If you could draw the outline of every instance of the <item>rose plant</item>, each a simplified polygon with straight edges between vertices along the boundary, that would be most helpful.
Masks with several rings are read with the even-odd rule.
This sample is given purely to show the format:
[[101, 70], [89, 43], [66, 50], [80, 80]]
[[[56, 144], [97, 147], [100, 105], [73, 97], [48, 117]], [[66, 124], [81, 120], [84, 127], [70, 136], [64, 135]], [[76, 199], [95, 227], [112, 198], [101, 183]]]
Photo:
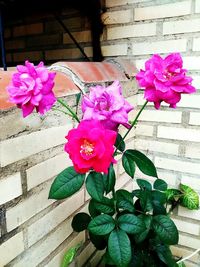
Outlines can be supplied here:
[[[167, 103], [174, 109], [181, 98], [181, 94], [189, 94], [195, 92], [195, 88], [191, 84], [192, 78], [186, 75], [188, 70], [184, 69], [182, 59], [179, 53], [173, 53], [164, 58], [158, 55], [154, 55], [145, 63], [145, 70], [140, 70], [136, 77], [140, 86], [144, 88], [144, 94], [145, 102], [132, 123], [128, 122], [128, 113], [134, 108], [122, 97], [122, 88], [118, 81], [108, 86], [99, 86], [91, 87], [89, 94], [83, 95], [81, 104], [82, 116], [81, 121], [75, 112], [65, 103], [58, 98], [58, 102], [66, 109], [65, 113], [77, 121], [77, 127], [70, 130], [66, 137], [67, 141], [64, 148], [72, 161], [73, 166], [66, 168], [55, 179], [48, 194], [50, 199], [65, 199], [77, 192], [84, 184], [90, 197], [89, 204], [89, 213], [79, 213], [75, 215], [72, 221], [73, 230], [79, 232], [87, 229], [91, 241], [98, 250], [106, 250], [103, 259], [106, 266], [160, 267], [165, 266], [173, 267], [178, 265], [171, 252], [170, 245], [178, 244], [178, 231], [169, 214], [178, 204], [191, 209], [198, 209], [199, 205], [198, 194], [189, 186], [181, 184], [179, 189], [175, 188], [169, 189], [167, 183], [158, 177], [156, 168], [151, 160], [138, 150], [132, 149], [126, 149], [125, 138], [137, 123], [138, 118], [148, 102], [153, 102], [157, 110], [163, 101]], [[16, 103], [18, 107], [22, 109], [24, 118], [35, 109], [41, 114], [50, 109], [56, 100], [52, 90], [55, 73], [49, 73], [42, 63], [35, 67], [32, 63], [26, 61], [25, 66], [18, 66], [11, 82], [7, 89], [10, 95], [10, 101]], [[127, 175], [134, 179], [136, 168], [146, 175], [156, 178], [153, 184], [144, 179], [136, 179], [138, 188], [130, 192], [124, 189], [115, 190], [116, 178], [114, 166], [116, 162], [115, 156], [120, 154], [122, 158], [122, 165]], [[118, 133], [119, 125], [125, 126], [128, 130], [123, 137]]]

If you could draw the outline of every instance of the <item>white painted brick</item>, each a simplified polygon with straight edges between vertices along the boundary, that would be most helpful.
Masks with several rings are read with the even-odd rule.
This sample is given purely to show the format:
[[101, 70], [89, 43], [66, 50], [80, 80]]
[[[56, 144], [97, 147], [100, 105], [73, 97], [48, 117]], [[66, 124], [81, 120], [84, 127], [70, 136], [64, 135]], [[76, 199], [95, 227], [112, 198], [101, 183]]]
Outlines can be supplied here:
[[184, 184], [188, 185], [194, 189], [195, 190], [200, 190], [200, 179], [199, 177], [193, 178], [195, 177], [191, 177], [187, 175], [184, 175], [181, 180], [181, 183]]
[[[200, 56], [197, 56], [193, 57], [195, 56], [191, 57], [193, 56], [189, 56], [187, 57], [183, 57], [183, 64], [184, 68], [188, 69], [189, 70], [199, 70], [200, 68]], [[200, 24], [200, 21], [199, 22]]]
[[200, 51], [200, 38], [194, 38], [193, 41], [193, 51]]
[[193, 82], [192, 80], [192, 84], [196, 89], [200, 89], [200, 76], [198, 76], [194, 74], [193, 76], [192, 74]]
[[79, 244], [80, 243], [84, 243], [85, 239], [85, 234], [86, 233], [82, 232], [80, 233], [74, 238], [70, 241], [69, 242], [66, 247], [59, 252], [53, 259], [49, 261], [47, 265], [43, 266], [46, 267], [52, 267], [61, 266], [62, 261], [65, 254], [70, 248], [75, 246]]
[[125, 184], [132, 180], [131, 176], [130, 178], [126, 173], [117, 178], [116, 183], [116, 190], [120, 190], [119, 189], [124, 187]]
[[193, 219], [198, 220], [200, 221], [200, 209], [198, 210], [189, 210], [183, 207], [179, 206], [178, 209], [178, 215], [181, 216]]
[[61, 224], [58, 229], [51, 234], [44, 240], [39, 244], [37, 246], [33, 246], [24, 253], [22, 258], [18, 261], [13, 263], [12, 267], [27, 267], [25, 266], [34, 267], [36, 266], [43, 260], [53, 251], [72, 233], [71, 223], [72, 219], [70, 219], [70, 220]]
[[200, 144], [199, 144], [195, 146], [186, 146], [185, 151], [185, 156], [191, 158], [195, 158], [200, 159]]
[[65, 137], [68, 131], [72, 128], [72, 124], [71, 123], [67, 124], [67, 125], [59, 127], [55, 127], [39, 131], [29, 134], [3, 141], [0, 145], [0, 158], [1, 166], [3, 167], [7, 165], [27, 157], [34, 154], [38, 153], [46, 149], [48, 149], [64, 143], [65, 141]]
[[187, 236], [180, 234], [179, 237], [179, 244], [181, 245], [185, 245], [183, 246], [189, 247], [194, 249], [198, 249], [199, 248], [200, 240], [196, 238], [190, 237], [192, 236]]
[[113, 24], [124, 23], [128, 23], [132, 21], [132, 18], [133, 10], [128, 9], [126, 10], [118, 11], [106, 12], [102, 15], [102, 20], [105, 25]]
[[140, 135], [145, 136], [153, 136], [154, 127], [149, 125], [143, 125], [140, 123], [138, 123], [136, 127], [135, 133], [136, 131], [136, 136], [142, 136]]
[[200, 170], [200, 165], [199, 163], [195, 163], [183, 161], [177, 160], [172, 159], [164, 158], [155, 157], [155, 165], [159, 168], [167, 169], [169, 170], [178, 171], [184, 173], [184, 172], [194, 174], [199, 174]]
[[111, 0], [106, 0], [106, 7], [112, 7], [124, 5], [137, 3], [146, 2], [150, 0], [113, 0], [115, 1]]
[[22, 193], [21, 178], [20, 173], [16, 173], [12, 175], [5, 178], [1, 180], [0, 181], [0, 205], [1, 205], [21, 195]]
[[200, 95], [194, 94], [190, 95], [188, 94], [184, 94], [186, 95], [182, 95], [181, 101], [177, 104], [178, 107], [182, 107], [195, 108], [200, 108]]
[[170, 154], [174, 155], [178, 155], [178, 153], [179, 145], [171, 143], [166, 143], [157, 141], [149, 140], [140, 139], [136, 139], [135, 142], [135, 148], [139, 150], [144, 150], [158, 152]]
[[137, 37], [148, 36], [152, 36], [156, 34], [156, 23], [149, 23], [147, 24], [136, 24], [125, 26], [108, 28], [107, 31], [107, 36], [108, 40], [126, 38]]
[[173, 217], [173, 220], [179, 231], [186, 233], [193, 234], [191, 235], [196, 235], [198, 236], [200, 232], [200, 225], [184, 221], [184, 224], [183, 221], [179, 219], [174, 219]]
[[28, 190], [46, 181], [51, 178], [52, 178], [56, 175], [57, 175], [63, 170], [71, 165], [72, 165], [72, 163], [67, 154], [68, 153], [63, 153], [45, 161], [32, 167], [28, 169], [27, 170], [27, 182]]
[[180, 123], [181, 121], [182, 112], [174, 111], [170, 111], [152, 110], [144, 110], [141, 115], [140, 114], [139, 120], [146, 121], [164, 122], [176, 123]]
[[163, 18], [179, 16], [190, 14], [191, 10], [191, 0], [187, 1], [183, 1], [174, 3], [159, 5], [155, 5], [147, 7], [137, 8], [135, 8], [135, 19], [136, 21], [141, 20], [154, 19], [159, 18]]
[[36, 193], [28, 198], [19, 203], [15, 206], [7, 210], [6, 215], [7, 226], [7, 230], [10, 231], [12, 230], [23, 223], [42, 210], [54, 202], [54, 200], [49, 200], [48, 197], [50, 186], [52, 182], [51, 182], [44, 186], [46, 187], [38, 193]]
[[199, 130], [194, 129], [182, 128], [172, 127], [162, 126], [158, 126], [158, 131], [157, 136], [163, 138], [178, 140], [191, 141], [196, 142], [200, 142], [200, 137]]
[[128, 47], [127, 44], [118, 44], [114, 45], [106, 45], [102, 46], [102, 52], [103, 56], [114, 56], [127, 55], [127, 51]]
[[[148, 61], [148, 58], [144, 59], [141, 59], [133, 61], [135, 62], [135, 65], [138, 70], [143, 69], [144, 69], [145, 63], [147, 59]], [[144, 101], [143, 102], [144, 104]]]
[[200, 111], [199, 113], [195, 112], [191, 112], [190, 115], [189, 124], [194, 125], [200, 125]]
[[95, 249], [94, 245], [90, 242], [84, 249], [77, 257], [76, 260], [77, 266], [83, 266], [83, 265], [90, 257], [95, 250]]
[[90, 265], [91, 267], [95, 267], [99, 265], [98, 264], [100, 261], [102, 257], [105, 252], [105, 250], [100, 250], [98, 251], [97, 251], [93, 258], [90, 260]]
[[200, 13], [200, 1], [198, 0], [196, 0], [195, 3], [195, 13]]
[[21, 253], [24, 251], [23, 234], [21, 231], [20, 233], [19, 233], [12, 237], [7, 241], [0, 245], [0, 256], [1, 254], [0, 261], [0, 266], [4, 266], [16, 257]]
[[199, 32], [200, 30], [199, 25], [200, 27], [200, 19], [192, 19], [188, 20], [182, 20], [166, 22], [163, 23], [163, 33], [164, 35], [169, 34], [188, 33], [191, 32]]
[[29, 246], [33, 245], [36, 242], [44, 236], [46, 235], [58, 225], [84, 204], [84, 190], [81, 190], [81, 191], [74, 195], [58, 206], [51, 211], [40, 219], [28, 227], [27, 231], [28, 243]]
[[150, 42], [134, 43], [132, 45], [133, 55], [142, 55], [158, 53], [164, 53], [179, 52], [177, 51], [182, 52], [186, 51], [187, 47], [187, 40], [185, 39], [179, 39], [175, 40], [169, 40], [154, 42]]
[[[171, 251], [172, 249], [172, 254], [176, 256], [181, 258], [186, 257], [192, 254], [194, 251], [189, 250], [182, 247], [172, 246], [170, 246]], [[195, 254], [194, 256], [190, 258], [192, 261], [196, 261], [197, 263], [198, 258], [198, 254]]]
[[158, 176], [159, 178], [165, 180], [169, 186], [169, 187], [172, 186], [174, 187], [176, 184], [177, 178], [176, 174], [168, 172], [165, 170], [157, 170]]

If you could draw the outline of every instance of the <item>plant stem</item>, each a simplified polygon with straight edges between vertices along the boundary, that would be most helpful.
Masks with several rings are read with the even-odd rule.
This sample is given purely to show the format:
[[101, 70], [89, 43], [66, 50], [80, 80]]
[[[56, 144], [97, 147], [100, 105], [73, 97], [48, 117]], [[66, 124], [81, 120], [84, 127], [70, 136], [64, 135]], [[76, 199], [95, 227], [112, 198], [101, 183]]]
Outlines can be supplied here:
[[198, 249], [188, 256], [182, 259], [177, 262], [178, 264], [185, 261], [185, 260], [189, 259], [199, 252], [200, 252], [200, 248], [198, 248]]
[[124, 140], [135, 125], [136, 124], [139, 117], [142, 112], [146, 106], [148, 102], [147, 99], [139, 111], [137, 115], [131, 125], [131, 126], [123, 137], [121, 141], [121, 142], [119, 142], [118, 146], [117, 146], [115, 151], [114, 153], [115, 155], [117, 151], [119, 146], [120, 146], [120, 145], [123, 140], [124, 142]]
[[72, 114], [69, 113], [57, 108], [52, 108], [52, 110], [61, 112], [69, 116], [73, 117]]
[[81, 121], [79, 119], [72, 109], [66, 104], [64, 104], [66, 103], [62, 101], [64, 100], [58, 99], [57, 98], [57, 102], [58, 102], [69, 111], [74, 119], [79, 123]]

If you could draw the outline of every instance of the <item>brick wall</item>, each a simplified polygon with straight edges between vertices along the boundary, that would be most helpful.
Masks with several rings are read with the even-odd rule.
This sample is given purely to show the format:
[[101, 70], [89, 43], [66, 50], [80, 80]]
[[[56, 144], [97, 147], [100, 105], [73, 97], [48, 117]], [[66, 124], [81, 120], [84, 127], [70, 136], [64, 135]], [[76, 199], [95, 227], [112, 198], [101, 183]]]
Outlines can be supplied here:
[[[67, 155], [63, 150], [66, 134], [75, 124], [64, 115], [51, 111], [43, 117], [33, 114], [23, 119], [20, 110], [16, 109], [14, 105], [8, 102], [8, 96], [5, 89], [9, 82], [13, 71], [6, 72], [0, 71], [0, 170], [0, 267], [59, 267], [64, 253], [71, 247], [81, 242], [86, 243], [76, 260], [78, 267], [83, 266], [96, 267], [101, 258], [102, 251], [96, 252], [94, 246], [87, 241], [87, 237], [84, 232], [78, 234], [73, 232], [71, 225], [73, 214], [79, 211], [86, 211], [89, 199], [84, 188], [68, 199], [63, 201], [48, 200], [48, 193], [51, 184], [57, 174], [72, 164]], [[54, 91], [56, 95], [66, 100], [69, 105], [75, 106], [75, 96], [80, 90], [96, 83], [101, 84], [107, 84], [117, 79], [121, 81], [125, 88], [124, 95], [135, 105], [134, 91], [129, 91], [130, 87], [136, 89], [134, 79], [127, 79], [127, 74], [135, 74], [133, 65], [125, 61], [115, 59], [112, 63], [107, 62], [97, 63], [60, 62], [53, 65], [49, 68], [57, 72]], [[123, 187], [132, 188], [132, 180], [125, 176], [118, 175], [117, 188]]]
[[[194, 85], [198, 90], [195, 95], [188, 95], [183, 97], [176, 110], [169, 109], [166, 105], [163, 105], [160, 111], [155, 110], [152, 105], [148, 105], [146, 110], [143, 112], [136, 130], [135, 147], [140, 150], [144, 150], [154, 161], [159, 170], [160, 178], [165, 179], [171, 186], [177, 186], [181, 182], [190, 185], [200, 192], [200, 179], [199, 175], [200, 167], [200, 78], [200, 0], [188, 0], [160, 0], [156, 1], [144, 0], [106, 0], [107, 11], [103, 16], [104, 23], [106, 24], [104, 35], [105, 39], [102, 43], [102, 48], [106, 56], [110, 56], [119, 55], [123, 58], [127, 58], [134, 62], [139, 69], [144, 67], [144, 63], [153, 53], [159, 53], [163, 56], [171, 52], [181, 52], [185, 66], [194, 79]], [[179, 208], [173, 215], [174, 220], [180, 232], [180, 238], [179, 245], [173, 248], [174, 254], [178, 256], [186, 256], [196, 249], [200, 247], [200, 210], [196, 211], [188, 211], [183, 208]], [[200, 263], [200, 258], [197, 254], [186, 263], [188, 267], [197, 267]], [[138, 109], [144, 102], [142, 91], [138, 95]], [[143, 177], [139, 172], [137, 177]]]
[[[24, 62], [28, 58], [32, 61], [36, 62], [43, 60], [47, 64], [55, 62], [59, 60], [84, 60], [84, 57], [68, 35], [63, 29], [62, 27], [52, 14], [38, 14], [16, 20], [5, 20], [6, 27], [5, 30], [5, 45], [7, 62], [9, 66], [15, 66], [16, 64]], [[81, 15], [79, 11], [71, 8], [62, 11], [60, 18], [65, 25], [70, 31], [82, 48], [84, 51], [84, 49], [92, 51], [91, 44], [91, 37], [90, 24], [86, 16]]]

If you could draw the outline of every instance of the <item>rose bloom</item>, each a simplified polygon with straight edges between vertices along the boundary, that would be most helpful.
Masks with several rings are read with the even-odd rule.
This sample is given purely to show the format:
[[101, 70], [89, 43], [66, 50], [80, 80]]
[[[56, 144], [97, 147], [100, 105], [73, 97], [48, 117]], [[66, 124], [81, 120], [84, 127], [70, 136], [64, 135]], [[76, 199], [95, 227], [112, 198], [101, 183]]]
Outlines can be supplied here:
[[66, 138], [68, 141], [65, 146], [65, 150], [68, 154], [73, 163], [75, 170], [79, 173], [85, 173], [91, 169], [93, 169], [97, 172], [107, 173], [109, 168], [110, 164], [116, 162], [113, 157], [114, 150], [114, 146], [117, 134], [115, 131], [110, 130], [103, 127], [102, 123], [96, 120], [85, 120], [81, 121], [77, 128], [70, 130]]
[[28, 61], [25, 61], [25, 65], [18, 65], [17, 68], [18, 72], [13, 74], [12, 80], [7, 89], [10, 96], [10, 101], [16, 104], [20, 108], [21, 108], [23, 113], [23, 117], [28, 116], [34, 109], [42, 115], [51, 108], [54, 103], [55, 103], [56, 99], [52, 90], [54, 83], [54, 78], [56, 73], [49, 72], [42, 62], [41, 62], [36, 66]]
[[172, 53], [163, 59], [160, 55], [153, 55], [145, 64], [145, 70], [141, 70], [136, 76], [140, 86], [145, 88], [145, 92], [144, 96], [147, 101], [154, 102], [155, 109], [159, 109], [162, 101], [168, 103], [172, 108], [176, 108], [176, 104], [181, 100], [181, 94], [189, 94], [195, 92], [196, 90], [191, 84], [193, 78], [186, 76], [187, 70], [182, 68], [183, 66], [183, 62], [180, 53]]
[[128, 122], [128, 114], [133, 108], [124, 98], [122, 95], [122, 88], [118, 80], [113, 83], [113, 84], [107, 87], [101, 86], [90, 87], [90, 92], [88, 96], [84, 96], [82, 103], [83, 120], [87, 120], [94, 119], [102, 121], [103, 125], [108, 129], [114, 130], [116, 131], [120, 123], [129, 129], [130, 125]]

